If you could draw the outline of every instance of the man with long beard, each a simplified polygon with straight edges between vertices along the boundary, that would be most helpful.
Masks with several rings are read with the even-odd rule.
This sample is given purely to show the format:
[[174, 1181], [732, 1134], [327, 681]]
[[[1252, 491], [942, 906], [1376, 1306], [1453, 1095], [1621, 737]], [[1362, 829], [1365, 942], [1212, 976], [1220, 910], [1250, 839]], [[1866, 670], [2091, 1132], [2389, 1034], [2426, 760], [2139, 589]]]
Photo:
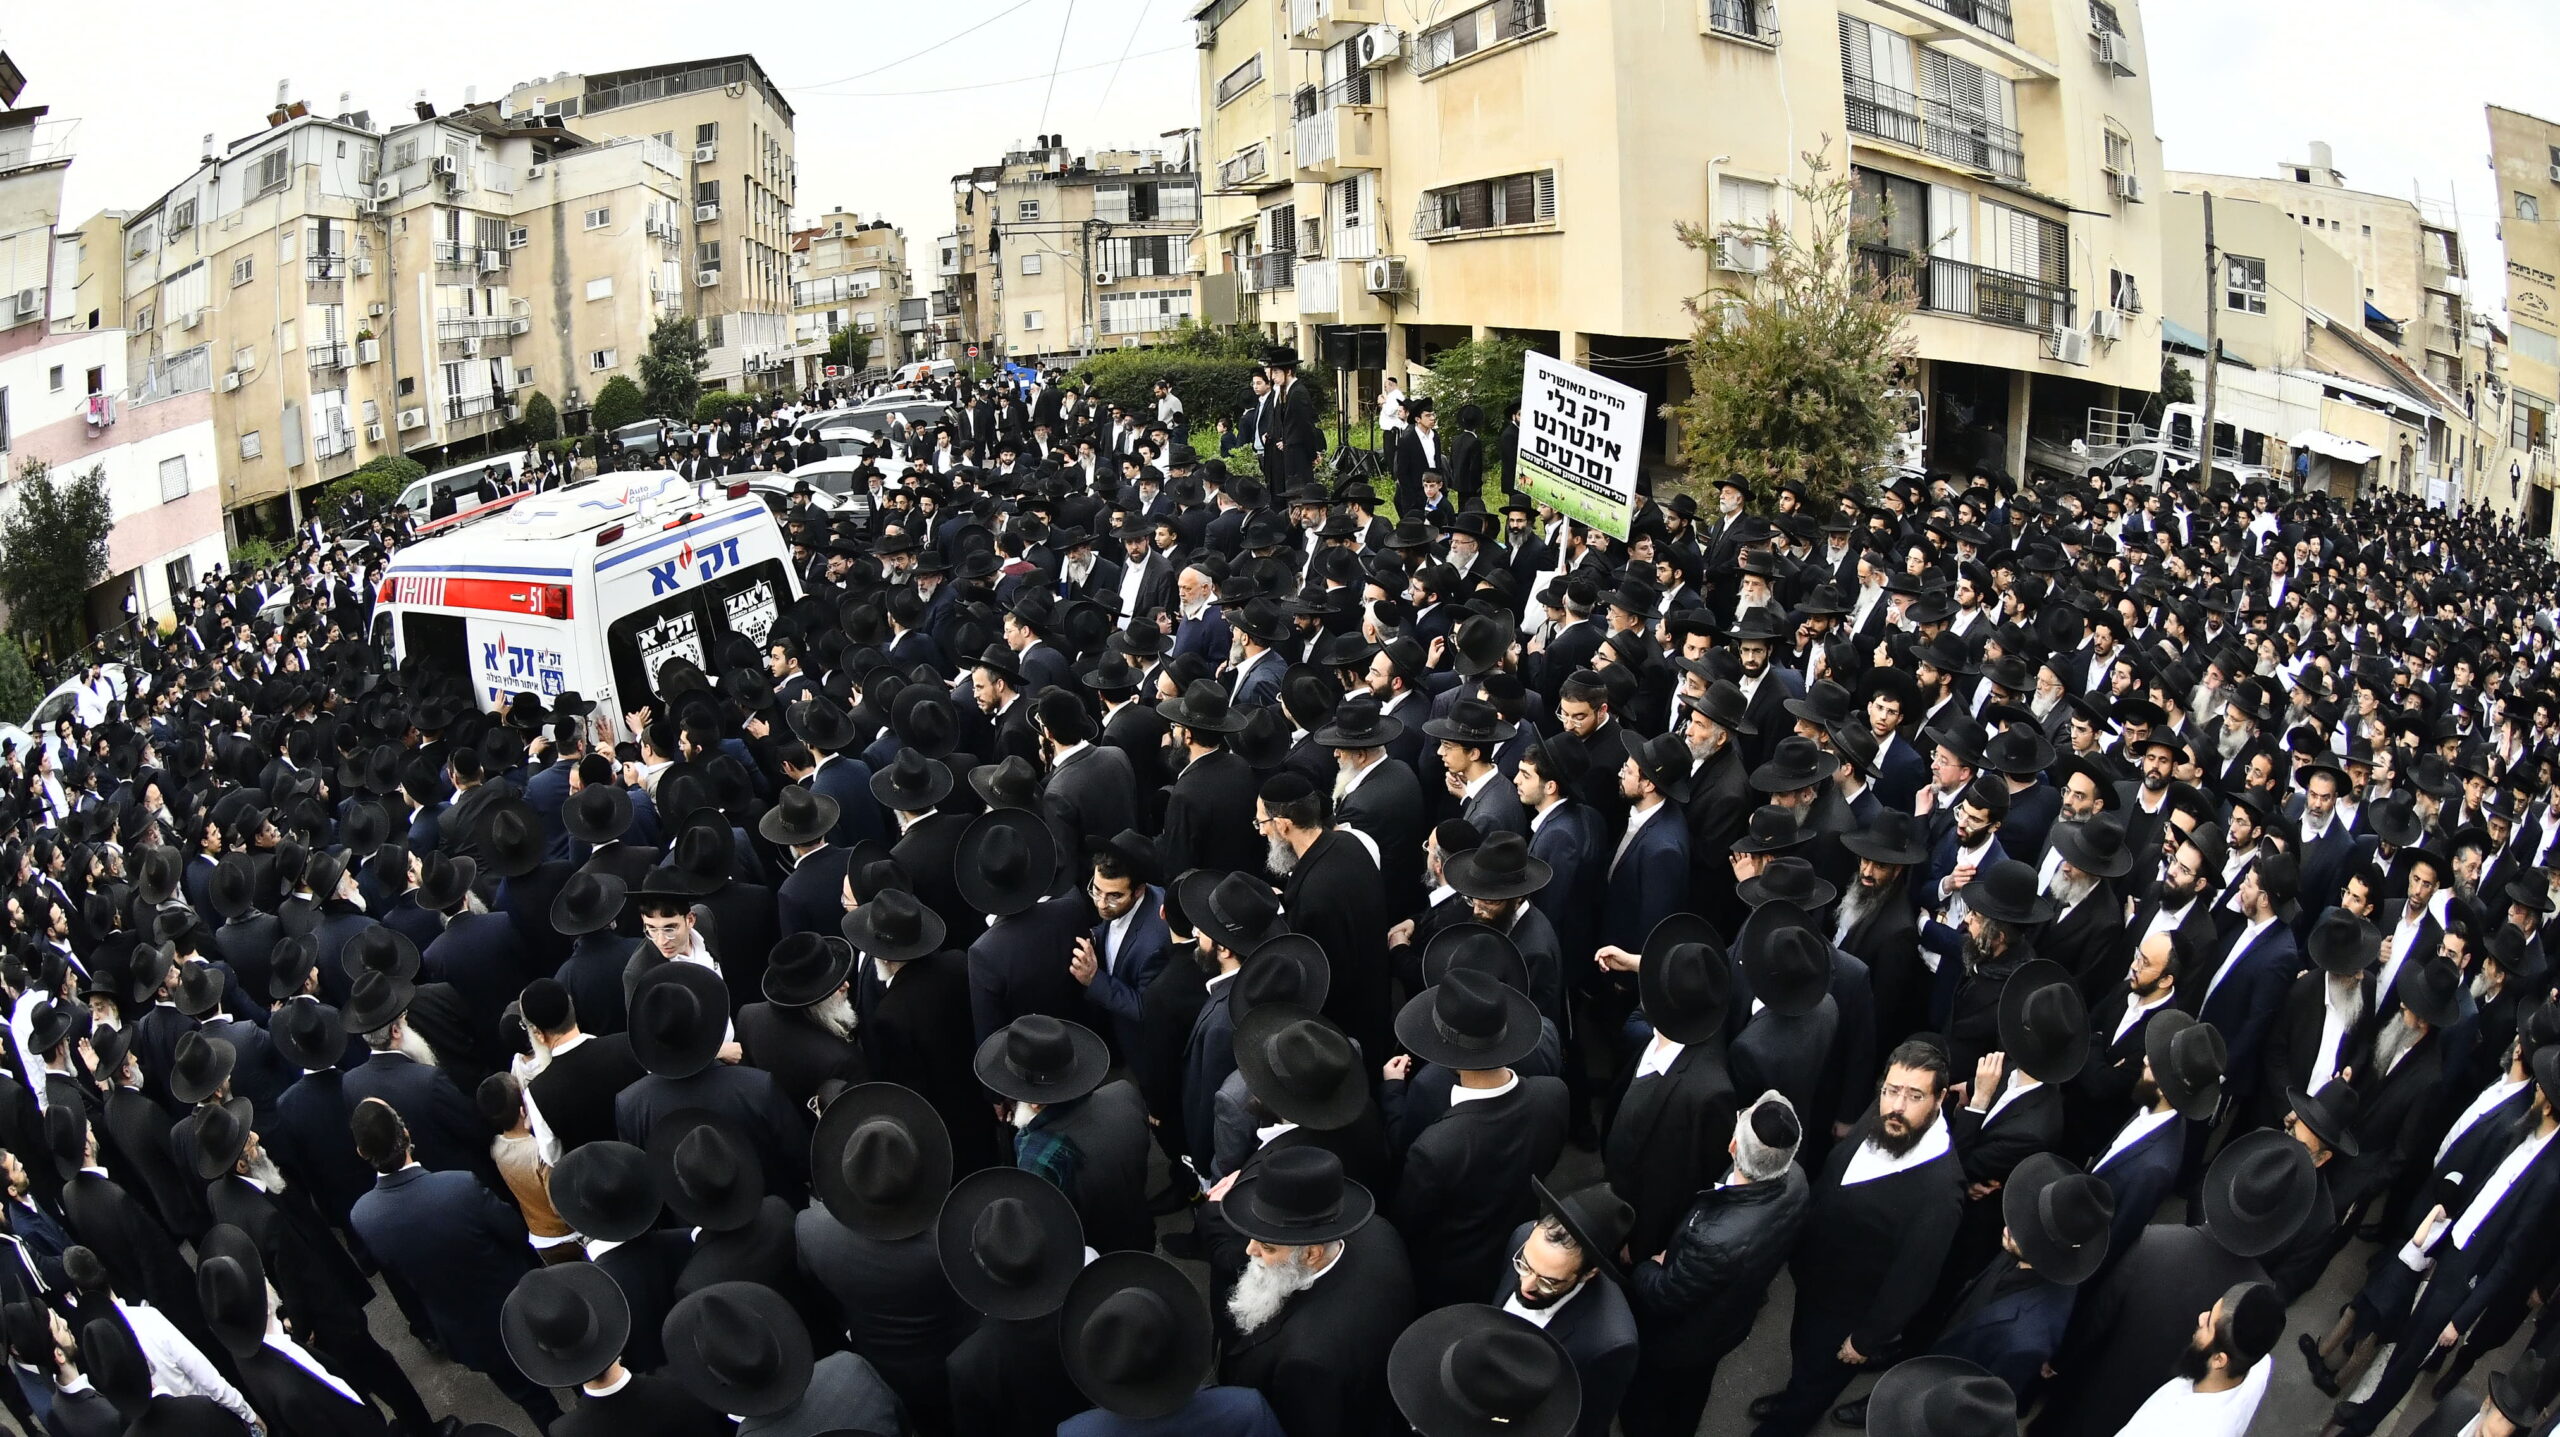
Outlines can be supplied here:
[[[1390, 1224], [1371, 1221], [1376, 1205], [1368, 1190], [1344, 1177], [1339, 1157], [1312, 1145], [1269, 1148], [1210, 1192], [1227, 1229], [1241, 1241], [1242, 1268], [1220, 1307], [1230, 1334], [1219, 1370], [1220, 1381], [1261, 1390], [1290, 1434], [1363, 1434], [1382, 1430], [1388, 1412], [1387, 1359], [1395, 1338], [1413, 1317], [1415, 1294], [1403, 1241]], [[1231, 1251], [1213, 1256], [1212, 1271], [1233, 1271]]]
[[1888, 1056], [1874, 1111], [1832, 1150], [1816, 1186], [1803, 1238], [1792, 1259], [1797, 1301], [1790, 1336], [1792, 1367], [1787, 1387], [1754, 1400], [1755, 1437], [1803, 1437], [1855, 1374], [1902, 1336], [1903, 1326], [1928, 1296], [1954, 1236], [1963, 1199], [1963, 1177], [1940, 1112], [1949, 1081], [1948, 1057], [1932, 1042], [1915, 1039], [1900, 1044]]
[[1907, 813], [1885, 808], [1868, 828], [1843, 836], [1841, 845], [1858, 860], [1856, 875], [1843, 887], [1831, 941], [1868, 965], [1874, 988], [1878, 1040], [1894, 1044], [1926, 1025], [1929, 975], [1919, 956], [1916, 941], [1916, 922], [1909, 896], [1909, 869], [1928, 858], [1920, 820]]

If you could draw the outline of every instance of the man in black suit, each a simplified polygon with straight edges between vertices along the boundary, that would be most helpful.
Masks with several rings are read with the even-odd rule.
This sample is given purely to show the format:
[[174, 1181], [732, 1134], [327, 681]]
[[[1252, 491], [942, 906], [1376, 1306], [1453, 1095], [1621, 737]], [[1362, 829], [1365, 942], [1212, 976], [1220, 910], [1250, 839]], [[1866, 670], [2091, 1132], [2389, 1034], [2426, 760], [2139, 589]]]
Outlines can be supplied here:
[[1606, 1187], [1595, 1187], [1558, 1201], [1540, 1185], [1542, 1217], [1513, 1231], [1510, 1246], [1512, 1272], [1499, 1282], [1492, 1301], [1506, 1311], [1537, 1321], [1564, 1350], [1580, 1380], [1582, 1401], [1573, 1437], [1608, 1437], [1639, 1360], [1638, 1328], [1625, 1289], [1626, 1275], [1613, 1256], [1633, 1215]]
[[1135, 1066], [1147, 1056], [1143, 1022], [1143, 997], [1173, 957], [1170, 931], [1162, 915], [1163, 889], [1142, 882], [1143, 838], [1127, 847], [1108, 843], [1092, 850], [1092, 869], [1087, 888], [1098, 921], [1088, 936], [1078, 940], [1070, 965], [1071, 975], [1086, 987], [1087, 1001], [1099, 1012], [1094, 1026], [1105, 1034], [1122, 1063]]
[[1424, 477], [1445, 474], [1432, 401], [1426, 397], [1409, 400], [1407, 410], [1412, 422], [1398, 437], [1392, 459], [1396, 504], [1400, 515], [1413, 516], [1422, 510]]
[[851, 1085], [866, 1081], [869, 1071], [854, 1037], [858, 1019], [851, 994], [852, 950], [843, 938], [798, 932], [774, 946], [762, 978], [763, 1000], [745, 1005], [737, 1014], [736, 1026], [747, 1062], [769, 1071], [791, 1101], [808, 1107], [827, 1083]]
[[547, 1151], [564, 1154], [588, 1142], [614, 1137], [613, 1102], [621, 1091], [645, 1075], [625, 1034], [593, 1035], [582, 1030], [571, 992], [555, 979], [541, 978], [526, 986], [518, 1007], [537, 1052], [547, 1055], [543, 1068], [526, 1086], [527, 1104], [536, 1133], [544, 1136]]
[[1610, 1187], [1631, 1206], [1625, 1249], [1639, 1263], [1662, 1251], [1715, 1170], [1724, 1165], [1736, 1121], [1736, 1094], [1724, 1060], [1724, 1027], [1732, 982], [1730, 965], [1694, 933], [1672, 932], [1658, 945], [1649, 942], [1639, 973], [1653, 1036], [1628, 1070], [1601, 1152]]
[[744, 1055], [730, 1036], [726, 986], [708, 969], [693, 962], [669, 961], [648, 969], [632, 988], [632, 1051], [649, 1073], [615, 1097], [615, 1136], [624, 1143], [644, 1147], [662, 1118], [689, 1108], [703, 1108], [727, 1120], [731, 1131], [755, 1150], [770, 1191], [793, 1203], [805, 1198], [808, 1156], [806, 1115], [786, 1097], [771, 1073], [738, 1060]]
[[833, 933], [843, 914], [842, 891], [851, 849], [828, 842], [839, 813], [835, 801], [799, 785], [785, 785], [777, 795], [777, 802], [758, 819], [758, 832], [787, 855], [790, 871], [776, 890], [777, 926], [781, 935], [800, 932]]
[[370, 971], [359, 983], [341, 1020], [351, 1032], [362, 1033], [371, 1052], [365, 1063], [345, 1075], [342, 1092], [350, 1115], [367, 1100], [381, 1101], [400, 1113], [412, 1149], [422, 1164], [438, 1171], [468, 1172], [497, 1187], [487, 1125], [469, 1100], [439, 1066], [404, 1018], [415, 990], [409, 983]]
[[1244, 716], [1231, 711], [1226, 691], [1214, 678], [1194, 681], [1180, 697], [1157, 704], [1158, 711], [1172, 726], [1181, 769], [1168, 795], [1159, 848], [1161, 870], [1172, 874], [1197, 869], [1227, 872], [1257, 872], [1266, 853], [1252, 825], [1256, 782], [1252, 767], [1228, 748], [1229, 736], [1243, 729]]
[[1339, 1158], [1319, 1147], [1275, 1147], [1249, 1164], [1217, 1206], [1237, 1249], [1252, 1241], [1250, 1254], [1232, 1253], [1222, 1269], [1242, 1274], [1213, 1307], [1224, 1315], [1228, 1336], [1219, 1370], [1220, 1381], [1261, 1391], [1287, 1432], [1383, 1437], [1400, 1427], [1385, 1385], [1388, 1353], [1416, 1310], [1404, 1241], [1392, 1225], [1372, 1220], [1375, 1203], [1368, 1191], [1344, 1178]]
[[1387, 931], [1398, 914], [1385, 903], [1380, 865], [1360, 836], [1329, 824], [1324, 799], [1302, 774], [1283, 772], [1264, 782], [1257, 799], [1257, 824], [1268, 837], [1273, 870], [1285, 874], [1284, 908], [1291, 916], [1291, 930], [1317, 940], [1327, 955], [1331, 975], [1321, 1010], [1367, 1053], [1393, 1052], [1391, 975], [1387, 947]]
[[1264, 367], [1275, 386], [1263, 402], [1258, 427], [1270, 472], [1277, 473], [1276, 488], [1293, 489], [1312, 483], [1322, 445], [1313, 393], [1297, 380], [1298, 357], [1294, 349], [1282, 345], [1265, 354]]
[[1420, 908], [1423, 897], [1423, 841], [1429, 827], [1428, 811], [1418, 778], [1404, 761], [1392, 757], [1391, 746], [1406, 733], [1402, 721], [1381, 711], [1377, 698], [1365, 693], [1353, 693], [1338, 706], [1331, 722], [1312, 733], [1313, 741], [1333, 750], [1340, 776], [1332, 819], [1337, 827], [1353, 830], [1375, 842], [1384, 885], [1383, 896], [1388, 913], [1409, 914]]
[[1061, 687], [1043, 690], [1033, 701], [1033, 719], [1049, 761], [1049, 775], [1041, 793], [1041, 807], [1073, 872], [1081, 872], [1089, 846], [1137, 826], [1139, 817], [1137, 776], [1125, 753], [1098, 743], [1100, 727], [1080, 694]]
[[938, 1113], [951, 1142], [957, 1172], [973, 1171], [998, 1160], [992, 1104], [971, 1068], [977, 1044], [972, 1021], [968, 966], [965, 954], [943, 947], [948, 940], [940, 918], [906, 891], [890, 887], [874, 894], [846, 916], [841, 931], [865, 958], [854, 994], [862, 1021], [857, 1030], [874, 1078], [913, 1089]]

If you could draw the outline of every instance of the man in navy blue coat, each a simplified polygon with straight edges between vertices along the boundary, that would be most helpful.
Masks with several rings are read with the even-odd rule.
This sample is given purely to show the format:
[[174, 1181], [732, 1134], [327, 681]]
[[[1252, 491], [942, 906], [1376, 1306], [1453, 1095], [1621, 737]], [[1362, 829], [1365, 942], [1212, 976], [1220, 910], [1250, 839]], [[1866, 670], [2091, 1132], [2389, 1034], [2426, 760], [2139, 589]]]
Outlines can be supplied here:
[[2225, 1086], [2225, 1102], [2252, 1096], [2260, 1074], [2259, 1051], [2291, 981], [2303, 966], [2295, 934], [2281, 914], [2295, 897], [2298, 870], [2292, 855], [2279, 853], [2260, 857], [2240, 884], [2237, 899], [2243, 921], [2193, 980], [2182, 979], [2178, 989], [2181, 1004], [2221, 1031], [2228, 1047], [2230, 1076]]
[[1145, 993], [1171, 955], [1171, 934], [1162, 916], [1163, 889], [1141, 883], [1131, 855], [1116, 847], [1102, 847], [1092, 855], [1093, 870], [1087, 891], [1100, 921], [1078, 942], [1070, 966], [1072, 976], [1085, 985], [1087, 1001], [1109, 1018], [1103, 1029], [1123, 1061], [1141, 1045], [1141, 1005]]
[[413, 1159], [408, 1132], [396, 1111], [381, 1102], [359, 1102], [350, 1120], [358, 1153], [378, 1173], [374, 1188], [356, 1201], [351, 1224], [369, 1253], [413, 1292], [451, 1358], [485, 1375], [544, 1430], [561, 1414], [549, 1392], [523, 1378], [506, 1352], [499, 1319], [505, 1300], [535, 1261], [518, 1211], [466, 1173], [430, 1171]]
[[496, 1184], [488, 1127], [471, 1101], [442, 1069], [415, 1056], [425, 1044], [408, 1029], [403, 1017], [415, 991], [410, 982], [369, 970], [359, 982], [341, 1019], [348, 1031], [362, 1033], [372, 1051], [365, 1062], [345, 1075], [341, 1088], [349, 1116], [368, 1099], [388, 1104], [403, 1119], [404, 1141], [421, 1163], [434, 1170], [472, 1173]]
[[818, 757], [806, 784], [811, 790], [836, 802], [837, 820], [830, 840], [839, 846], [848, 846], [866, 839], [886, 840], [885, 818], [871, 791], [871, 770], [857, 755], [859, 729], [844, 710], [822, 696], [792, 707], [788, 715], [793, 730]]
[[1677, 734], [1641, 740], [1630, 733], [1620, 775], [1621, 792], [1631, 804], [1626, 832], [1605, 870], [1606, 893], [1601, 935], [1602, 943], [1632, 952], [1641, 951], [1646, 937], [1663, 917], [1686, 906], [1689, 868], [1688, 834], [1683, 812], [1692, 764], [1684, 742]]
[[2174, 1185], [2184, 1160], [2191, 1127], [2201, 1127], [2219, 1105], [2226, 1053], [2218, 1031], [2173, 1008], [2163, 1008], [2145, 1023], [2142, 1038], [2145, 1059], [2132, 1091], [2136, 1111], [2091, 1158], [2091, 1172], [2108, 1184], [2115, 1201], [2110, 1246], [2118, 1255], [2129, 1250]]

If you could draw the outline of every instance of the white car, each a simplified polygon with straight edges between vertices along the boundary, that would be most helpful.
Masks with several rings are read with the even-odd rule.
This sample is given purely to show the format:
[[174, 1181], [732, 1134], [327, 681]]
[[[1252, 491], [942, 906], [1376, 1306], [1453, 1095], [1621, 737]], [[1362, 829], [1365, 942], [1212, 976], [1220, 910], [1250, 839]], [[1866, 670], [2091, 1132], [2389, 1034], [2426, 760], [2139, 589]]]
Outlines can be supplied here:
[[[86, 689], [82, 678], [74, 677], [55, 686], [20, 725], [0, 722], [0, 744], [12, 745], [12, 751], [23, 754], [29, 750], [36, 736], [48, 732], [57, 720], [73, 713]], [[119, 700], [130, 695], [130, 672], [124, 664], [112, 662], [101, 665], [101, 675]]]
[[865, 462], [854, 455], [807, 463], [789, 472], [761, 471], [749, 477], [750, 488], [779, 517], [788, 506], [789, 497], [802, 481], [810, 485], [812, 505], [829, 514], [845, 513], [867, 520], [872, 506], [866, 483], [855, 474]]

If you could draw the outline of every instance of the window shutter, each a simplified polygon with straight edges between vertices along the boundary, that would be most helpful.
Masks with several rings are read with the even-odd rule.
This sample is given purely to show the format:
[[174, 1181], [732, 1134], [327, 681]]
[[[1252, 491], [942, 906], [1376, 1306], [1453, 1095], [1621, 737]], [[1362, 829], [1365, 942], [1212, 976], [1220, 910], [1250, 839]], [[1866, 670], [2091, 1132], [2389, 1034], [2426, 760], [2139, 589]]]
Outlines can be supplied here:
[[1535, 219], [1540, 222], [1550, 222], [1556, 219], [1558, 210], [1555, 171], [1544, 170], [1534, 173], [1535, 204]]
[[1094, 194], [1095, 218], [1103, 222], [1124, 223], [1129, 221], [1129, 192], [1126, 183], [1097, 184]]
[[1457, 227], [1461, 229], [1477, 229], [1490, 227], [1494, 223], [1492, 186], [1487, 182], [1476, 182], [1458, 187], [1455, 193], [1459, 211]]
[[1437, 192], [1426, 191], [1419, 199], [1413, 225], [1413, 233], [1418, 237], [1436, 234], [1439, 229], [1440, 203]]
[[1867, 22], [1843, 15], [1838, 18], [1838, 32], [1843, 74], [1854, 79], [1870, 81], [1874, 78], [1866, 37]]

